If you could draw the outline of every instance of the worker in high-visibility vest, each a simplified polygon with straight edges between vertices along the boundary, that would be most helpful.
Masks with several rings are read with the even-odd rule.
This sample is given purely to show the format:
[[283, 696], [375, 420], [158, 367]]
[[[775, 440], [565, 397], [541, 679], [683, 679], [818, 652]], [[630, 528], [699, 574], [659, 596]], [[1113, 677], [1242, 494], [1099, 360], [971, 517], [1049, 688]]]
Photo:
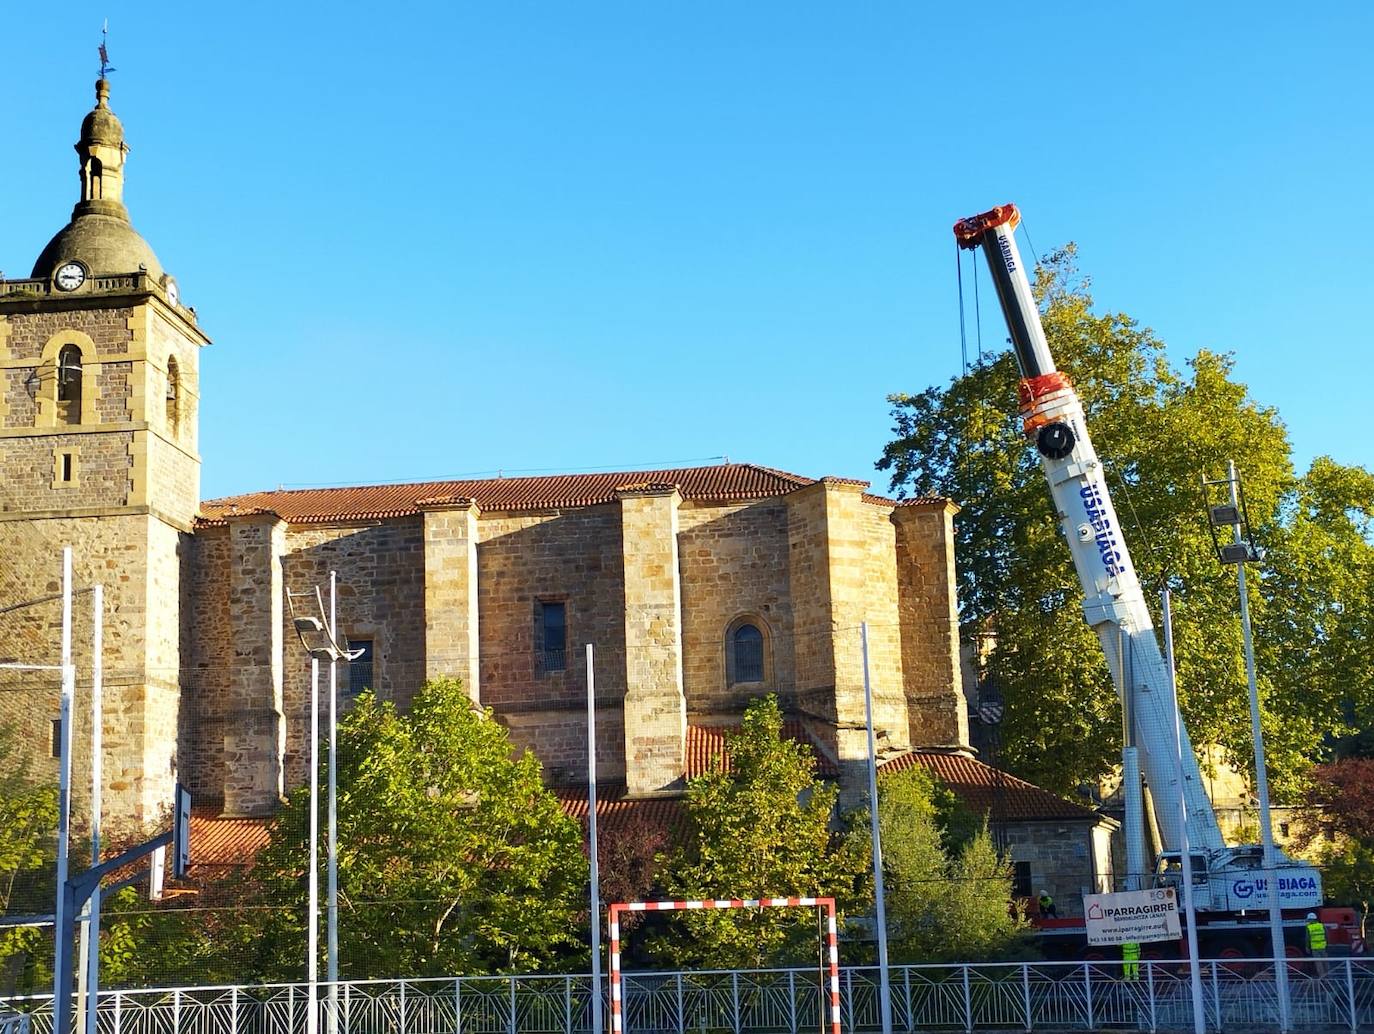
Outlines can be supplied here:
[[1038, 905], [1041, 917], [1057, 917], [1057, 911], [1054, 900], [1047, 890], [1042, 889], [1038, 898]]
[[1122, 944], [1122, 956], [1123, 964], [1122, 969], [1123, 979], [1129, 981], [1138, 980], [1140, 972], [1141, 945], [1137, 942], [1127, 942]]
[[1327, 955], [1327, 938], [1324, 924], [1318, 920], [1315, 913], [1309, 911], [1305, 929], [1308, 952], [1314, 959], [1321, 960], [1314, 965], [1318, 976], [1324, 975], [1326, 967], [1325, 959]]

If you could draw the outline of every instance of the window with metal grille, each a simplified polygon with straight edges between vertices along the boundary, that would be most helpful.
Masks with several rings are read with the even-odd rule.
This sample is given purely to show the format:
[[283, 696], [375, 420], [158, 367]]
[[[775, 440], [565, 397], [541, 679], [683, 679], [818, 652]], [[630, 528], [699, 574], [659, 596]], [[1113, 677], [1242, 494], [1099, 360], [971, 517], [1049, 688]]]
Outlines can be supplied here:
[[764, 678], [764, 639], [761, 631], [755, 624], [744, 623], [737, 626], [731, 634], [731, 683], [763, 682]]
[[347, 644], [349, 652], [362, 651], [361, 655], [351, 660], [349, 664], [346, 695], [349, 700], [355, 698], [366, 689], [375, 689], [374, 680], [374, 642], [370, 639], [349, 639]]
[[538, 605], [536, 636], [539, 663], [542, 672], [553, 672], [567, 670], [567, 652], [566, 604], [561, 601], [540, 601]]

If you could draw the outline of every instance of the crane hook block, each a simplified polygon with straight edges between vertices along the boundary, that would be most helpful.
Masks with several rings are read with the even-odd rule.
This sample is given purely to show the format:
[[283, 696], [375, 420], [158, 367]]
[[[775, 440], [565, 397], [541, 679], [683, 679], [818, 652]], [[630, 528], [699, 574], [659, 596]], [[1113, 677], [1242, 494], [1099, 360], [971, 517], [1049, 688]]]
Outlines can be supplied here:
[[969, 249], [977, 247], [984, 233], [990, 229], [1005, 224], [1013, 231], [1019, 223], [1021, 218], [1018, 210], [1014, 204], [1009, 203], [980, 214], [962, 219], [955, 223], [953, 228], [959, 247]]

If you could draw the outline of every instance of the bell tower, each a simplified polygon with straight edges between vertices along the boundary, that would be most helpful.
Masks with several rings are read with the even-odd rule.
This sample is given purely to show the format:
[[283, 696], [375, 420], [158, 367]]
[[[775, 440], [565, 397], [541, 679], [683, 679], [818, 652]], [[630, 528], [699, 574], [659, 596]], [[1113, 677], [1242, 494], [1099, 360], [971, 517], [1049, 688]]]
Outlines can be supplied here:
[[3, 591], [37, 597], [50, 589], [53, 550], [72, 545], [77, 585], [104, 584], [106, 597], [104, 764], [107, 808], [113, 821], [152, 822], [170, 799], [177, 771], [182, 609], [188, 543], [199, 502], [200, 459], [198, 454], [199, 352], [209, 341], [151, 248], [133, 227], [124, 200], [127, 148], [122, 124], [110, 107], [110, 83], [103, 75], [95, 86], [95, 107], [85, 116], [76, 145], [80, 194], [68, 223], [46, 245], [26, 279], [0, 281], [0, 548], [14, 567]]

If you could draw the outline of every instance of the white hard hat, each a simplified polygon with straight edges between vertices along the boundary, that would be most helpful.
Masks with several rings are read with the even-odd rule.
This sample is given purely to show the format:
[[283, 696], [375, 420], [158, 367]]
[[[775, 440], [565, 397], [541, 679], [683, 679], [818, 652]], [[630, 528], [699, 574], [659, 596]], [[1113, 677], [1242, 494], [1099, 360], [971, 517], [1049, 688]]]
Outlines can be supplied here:
[[1046, 897], [1050, 896], [1048, 890], [1042, 889], [1039, 895]]
[[1316, 914], [1310, 911], [1307, 915], [1307, 920], [1312, 921], [1316, 920]]

